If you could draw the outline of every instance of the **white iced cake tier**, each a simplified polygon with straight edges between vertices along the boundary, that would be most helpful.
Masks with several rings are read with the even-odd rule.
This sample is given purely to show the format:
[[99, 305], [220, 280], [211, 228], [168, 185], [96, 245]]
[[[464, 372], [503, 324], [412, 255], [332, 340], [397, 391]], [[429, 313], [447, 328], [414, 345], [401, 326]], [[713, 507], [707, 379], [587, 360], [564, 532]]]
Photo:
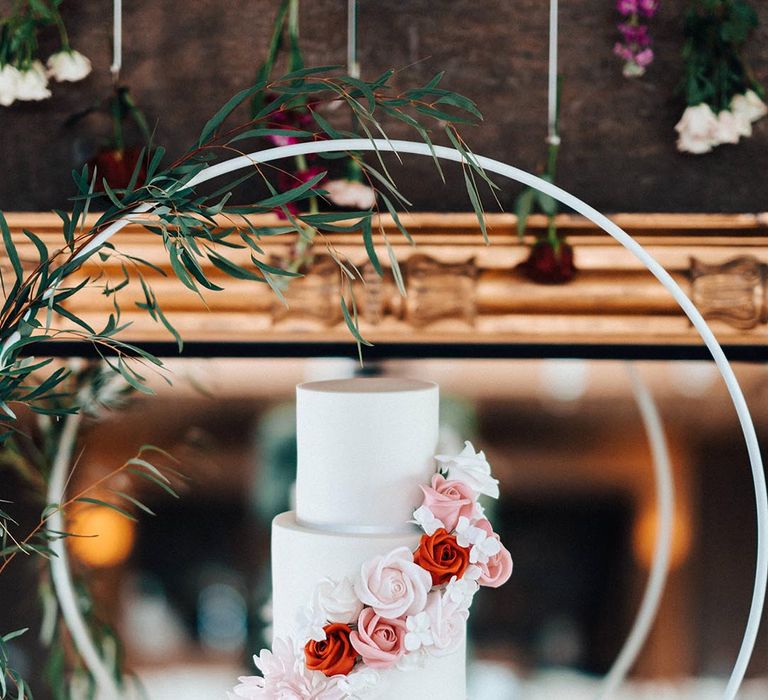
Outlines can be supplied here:
[[298, 460], [296, 503], [296, 515], [300, 524], [362, 532], [383, 527], [403, 530], [422, 497], [418, 485], [428, 483], [433, 473], [439, 426], [439, 391], [436, 383], [388, 378], [362, 378], [358, 379], [304, 383], [297, 387], [297, 438]]

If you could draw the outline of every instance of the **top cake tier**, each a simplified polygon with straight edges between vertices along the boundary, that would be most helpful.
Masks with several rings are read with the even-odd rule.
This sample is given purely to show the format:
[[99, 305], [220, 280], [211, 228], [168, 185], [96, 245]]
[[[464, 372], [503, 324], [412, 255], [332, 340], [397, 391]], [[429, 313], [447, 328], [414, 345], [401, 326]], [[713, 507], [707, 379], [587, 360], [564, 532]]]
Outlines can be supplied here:
[[428, 483], [433, 473], [439, 426], [439, 390], [437, 384], [422, 381], [390, 378], [361, 378], [307, 383], [297, 386], [297, 433], [298, 463], [296, 505], [297, 520], [302, 524], [352, 532], [369, 532], [405, 529], [420, 501], [419, 485]]

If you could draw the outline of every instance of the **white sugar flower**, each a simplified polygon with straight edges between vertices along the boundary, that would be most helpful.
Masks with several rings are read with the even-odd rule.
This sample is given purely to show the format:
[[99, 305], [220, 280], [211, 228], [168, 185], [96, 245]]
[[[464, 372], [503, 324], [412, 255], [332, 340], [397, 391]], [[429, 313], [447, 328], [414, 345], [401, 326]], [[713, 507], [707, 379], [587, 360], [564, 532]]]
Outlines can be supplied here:
[[447, 585], [444, 594], [450, 602], [456, 606], [458, 610], [468, 610], [472, 603], [475, 594], [479, 589], [478, 579], [483, 571], [479, 567], [471, 564], [465, 571], [463, 576], [459, 579], [454, 575]]
[[405, 647], [408, 652], [413, 652], [423, 647], [430, 646], [433, 642], [432, 632], [430, 630], [430, 620], [426, 612], [421, 612], [416, 615], [407, 616], [406, 623], [407, 632], [404, 639], [404, 643]]
[[311, 603], [300, 607], [297, 613], [296, 620], [296, 641], [299, 646], [303, 648], [307, 641], [311, 640], [316, 641], [322, 641], [326, 639], [326, 634], [323, 628], [326, 626], [327, 622], [324, 611], [317, 606], [314, 601]]
[[735, 95], [732, 99], [730, 105], [730, 110], [735, 114], [743, 117], [750, 122], [754, 122], [768, 114], [768, 107], [757, 94], [752, 90], [747, 90], [743, 95]]
[[338, 206], [359, 209], [363, 210], [372, 208], [375, 204], [376, 200], [376, 193], [372, 188], [358, 181], [342, 179], [344, 180], [331, 180], [324, 183], [323, 188], [327, 193], [328, 199], [334, 204]]
[[43, 65], [40, 61], [34, 61], [30, 68], [19, 72], [19, 76], [16, 86], [16, 99], [22, 101], [37, 101], [49, 98], [51, 93], [48, 87], [48, 82]]
[[91, 61], [85, 56], [77, 51], [64, 49], [50, 56], [47, 62], [48, 76], [59, 82], [76, 82], [82, 80], [90, 74], [92, 69]]
[[489, 535], [483, 530], [483, 536], [479, 537], [470, 550], [470, 562], [473, 564], [480, 563], [484, 564], [488, 562], [491, 557], [497, 554], [501, 551], [501, 544], [498, 538]]
[[413, 521], [422, 528], [427, 535], [431, 536], [437, 530], [445, 527], [444, 523], [436, 517], [428, 507], [423, 505], [413, 512], [414, 521]]
[[470, 547], [487, 535], [481, 528], [472, 525], [470, 520], [463, 516], [459, 518], [455, 533], [458, 546], [466, 548]]
[[697, 105], [688, 107], [675, 127], [679, 135], [677, 142], [678, 150], [695, 154], [702, 154], [711, 151], [713, 146], [717, 145], [718, 118], [706, 103], [701, 103]]
[[0, 67], [0, 106], [9, 106], [17, 99], [17, 92], [18, 82], [20, 78], [20, 73], [17, 68], [9, 64]]
[[439, 455], [435, 457], [443, 471], [447, 473], [447, 479], [462, 481], [466, 483], [478, 494], [484, 494], [494, 498], [499, 498], [499, 482], [492, 477], [490, 466], [483, 451], [476, 452], [471, 442], [466, 441], [464, 450], [457, 456]]
[[338, 683], [338, 688], [345, 693], [345, 700], [372, 700], [379, 694], [377, 689], [380, 679], [380, 673], [371, 667], [361, 666], [359, 669], [341, 678]]
[[352, 580], [346, 577], [338, 582], [326, 578], [319, 583], [314, 593], [315, 607], [322, 615], [326, 621], [347, 624], [356, 622], [363, 608], [363, 604], [356, 595]]

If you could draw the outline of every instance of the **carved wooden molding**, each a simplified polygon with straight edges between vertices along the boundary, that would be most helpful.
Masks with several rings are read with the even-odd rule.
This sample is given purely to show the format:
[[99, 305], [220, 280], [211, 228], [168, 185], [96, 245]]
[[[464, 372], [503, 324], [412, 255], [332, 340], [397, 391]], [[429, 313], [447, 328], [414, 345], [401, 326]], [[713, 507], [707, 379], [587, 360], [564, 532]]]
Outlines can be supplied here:
[[[381, 219], [402, 266], [410, 292], [407, 298], [400, 297], [389, 272], [382, 281], [369, 267], [359, 235], [335, 234], [328, 237], [336, 250], [364, 270], [366, 285], [359, 290], [364, 334], [375, 343], [530, 343], [619, 345], [624, 344], [698, 344], [698, 337], [669, 294], [625, 249], [578, 216], [558, 216], [558, 224], [573, 245], [579, 274], [566, 285], [543, 286], [528, 281], [516, 267], [525, 259], [533, 233], [547, 224], [542, 217], [531, 217], [526, 242], [518, 241], [514, 215], [489, 215], [490, 246], [483, 243], [474, 214], [413, 214], [402, 217], [417, 244], [411, 248], [388, 217]], [[619, 214], [611, 217], [650, 251], [694, 299], [723, 343], [734, 345], [760, 345], [768, 341], [768, 318], [766, 310], [766, 271], [768, 264], [768, 214], [713, 215], [695, 214]], [[320, 245], [317, 259], [306, 277], [293, 283], [288, 291], [289, 309], [282, 308], [266, 285], [227, 280], [226, 291], [206, 293], [207, 307], [173, 278], [156, 275], [151, 280], [162, 307], [187, 340], [251, 342], [345, 342], [350, 340], [338, 309], [339, 280], [335, 265], [325, 257]], [[53, 214], [19, 213], [6, 215], [22, 255], [29, 243], [20, 232], [24, 227], [35, 231], [50, 247], [60, 244], [59, 219]], [[150, 233], [131, 225], [120, 234], [119, 248], [167, 268], [165, 252]], [[139, 310], [134, 310], [128, 289], [121, 299], [124, 319], [134, 323], [125, 336], [136, 341], [168, 340], [167, 334]], [[71, 301], [79, 316], [99, 326], [112, 304], [95, 289], [79, 294]], [[267, 254], [279, 258], [289, 252], [290, 236], [264, 242]], [[108, 263], [101, 269], [106, 278], [120, 279], [119, 267]], [[255, 224], [275, 223], [273, 216], [256, 217]], [[381, 240], [376, 241], [384, 265], [387, 257]], [[208, 272], [214, 281], [220, 276], [213, 267]]]

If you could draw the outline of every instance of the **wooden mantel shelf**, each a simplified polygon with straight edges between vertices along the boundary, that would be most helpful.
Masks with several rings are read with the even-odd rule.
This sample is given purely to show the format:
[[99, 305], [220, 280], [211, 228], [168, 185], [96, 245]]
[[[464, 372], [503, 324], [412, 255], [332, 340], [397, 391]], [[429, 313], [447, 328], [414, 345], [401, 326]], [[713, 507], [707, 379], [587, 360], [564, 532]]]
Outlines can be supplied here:
[[[483, 243], [474, 213], [403, 215], [402, 220], [417, 242], [415, 248], [407, 244], [388, 217], [381, 220], [404, 270], [409, 293], [406, 299], [399, 296], [389, 274], [382, 282], [370, 269], [366, 285], [359, 290], [364, 335], [376, 344], [487, 345], [700, 346], [697, 334], [664, 288], [621, 245], [580, 217], [562, 214], [557, 221], [574, 248], [578, 275], [565, 285], [540, 285], [529, 281], [517, 267], [525, 258], [534, 233], [547, 224], [542, 217], [531, 217], [525, 241], [518, 240], [514, 215], [489, 215], [490, 246]], [[768, 267], [768, 213], [754, 214], [617, 214], [609, 217], [639, 241], [671, 274], [700, 307], [723, 345], [761, 348], [768, 345], [767, 273]], [[288, 310], [278, 303], [266, 285], [226, 280], [226, 291], [206, 293], [206, 304], [171, 277], [153, 276], [151, 282], [160, 303], [186, 341], [206, 343], [348, 343], [350, 339], [338, 309], [339, 276], [318, 245], [318, 257], [306, 277], [292, 283], [287, 292]], [[22, 256], [30, 246], [21, 229], [31, 229], [53, 248], [61, 243], [59, 218], [49, 213], [9, 213], [6, 217]], [[153, 234], [131, 224], [114, 241], [120, 250], [168, 268], [166, 253]], [[168, 334], [134, 306], [136, 291], [125, 289], [120, 300], [124, 320], [134, 322], [123, 337], [136, 342], [168, 341]], [[96, 288], [74, 296], [69, 308], [94, 325], [102, 325], [112, 305]], [[334, 248], [357, 265], [365, 266], [366, 255], [358, 234], [336, 234], [330, 237]], [[289, 236], [265, 241], [266, 254], [277, 259], [286, 254], [292, 241]], [[118, 263], [105, 263], [103, 279], [121, 280]], [[273, 216], [257, 217], [259, 226], [277, 223]], [[387, 258], [382, 241], [376, 240], [382, 263]], [[220, 275], [212, 268], [211, 279]]]

